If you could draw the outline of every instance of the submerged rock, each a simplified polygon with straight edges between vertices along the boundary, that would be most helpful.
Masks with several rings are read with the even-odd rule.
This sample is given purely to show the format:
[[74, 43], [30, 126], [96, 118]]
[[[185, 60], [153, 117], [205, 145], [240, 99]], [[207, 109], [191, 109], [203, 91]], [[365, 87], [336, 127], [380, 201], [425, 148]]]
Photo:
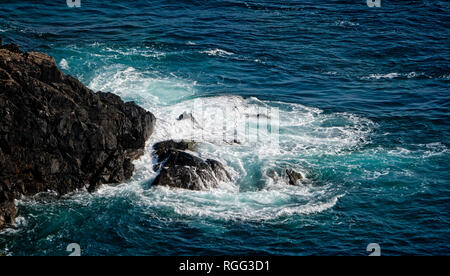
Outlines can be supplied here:
[[201, 128], [201, 126], [197, 121], [193, 115], [194, 114], [190, 113], [184, 112], [184, 113], [180, 115], [177, 119], [179, 121], [190, 120], [194, 127]]
[[289, 180], [289, 184], [292, 185], [297, 185], [299, 181], [303, 179], [303, 175], [302, 174], [295, 171], [291, 169], [286, 169], [286, 174]]
[[195, 118], [193, 117], [192, 113], [190, 113], [184, 112], [184, 113], [180, 115], [180, 116], [176, 119], [180, 121], [183, 120], [190, 120], [194, 122], [195, 122]]
[[158, 158], [158, 163], [160, 163], [169, 157], [169, 154], [176, 150], [183, 151], [189, 150], [190, 151], [194, 151], [196, 146], [196, 142], [194, 141], [186, 141], [184, 140], [177, 142], [173, 140], [169, 140], [162, 142], [156, 143], [153, 147], [155, 154]]
[[210, 159], [205, 160], [194, 155], [193, 151], [195, 147], [196, 143], [192, 141], [185, 141], [177, 142], [169, 140], [154, 145], [155, 154], [157, 158], [158, 164], [154, 169], [159, 170], [159, 174], [154, 181], [152, 185], [159, 186], [168, 186], [176, 188], [180, 188], [194, 190], [203, 190], [217, 187], [220, 181], [231, 181], [231, 176], [222, 163], [218, 161]]
[[300, 184], [301, 180], [305, 179], [304, 178], [303, 174], [292, 169], [284, 169], [280, 167], [276, 167], [272, 168], [269, 168], [266, 172], [266, 176], [270, 178], [276, 183], [282, 183], [286, 184], [286, 183], [293, 186]]
[[63, 194], [82, 188], [94, 189], [100, 184], [121, 182], [131, 177], [134, 169], [132, 162], [142, 154], [146, 141], [153, 132], [156, 117], [133, 103], [125, 103], [117, 96], [111, 93], [93, 92], [76, 79], [60, 72], [53, 58], [45, 54], [33, 52], [27, 53], [22, 52], [17, 45], [0, 45], [0, 222], [0, 227], [13, 221], [16, 215], [14, 200], [22, 195], [33, 195], [40, 192], [51, 190]]

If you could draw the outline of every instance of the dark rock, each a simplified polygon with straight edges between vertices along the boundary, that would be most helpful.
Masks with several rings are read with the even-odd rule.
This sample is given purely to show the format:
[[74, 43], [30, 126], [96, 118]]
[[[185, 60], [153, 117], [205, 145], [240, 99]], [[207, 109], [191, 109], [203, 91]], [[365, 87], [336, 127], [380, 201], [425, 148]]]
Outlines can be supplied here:
[[231, 176], [225, 168], [223, 164], [215, 160], [210, 159], [204, 160], [187, 151], [193, 151], [196, 143], [192, 141], [188, 142], [185, 141], [177, 142], [169, 140], [154, 145], [155, 154], [159, 164], [153, 169], [161, 171], [154, 181], [152, 185], [168, 186], [176, 188], [180, 188], [194, 190], [203, 190], [217, 187], [220, 181], [231, 181]]
[[156, 143], [153, 147], [155, 154], [158, 158], [158, 163], [160, 163], [169, 157], [169, 156], [172, 152], [177, 150], [182, 151], [188, 150], [193, 151], [194, 151], [196, 146], [196, 142], [194, 141], [185, 141], [183, 140], [178, 142], [171, 140], [167, 141]]
[[211, 168], [215, 175], [218, 180], [223, 181], [229, 181], [231, 180], [231, 176], [223, 164], [216, 160], [211, 159], [207, 159], [206, 162]]
[[192, 113], [190, 113], [184, 112], [184, 113], [180, 115], [177, 119], [178, 120], [188, 120], [195, 121], [194, 117], [193, 117]]
[[40, 192], [51, 190], [63, 194], [86, 187], [91, 191], [101, 184], [121, 182], [131, 177], [134, 169], [132, 162], [142, 154], [146, 141], [153, 132], [155, 117], [133, 103], [125, 103], [116, 95], [102, 92], [94, 93], [73, 77], [64, 75], [57, 67], [54, 59], [42, 53], [24, 53], [15, 45], [2, 45], [0, 49], [0, 221], [0, 227], [13, 221], [16, 213], [14, 199], [24, 195], [33, 195]]
[[8, 44], [1, 46], [1, 42], [0, 44], [1, 48], [4, 49], [8, 50], [15, 53], [23, 53], [20, 49], [18, 45], [16, 44]]
[[303, 179], [303, 178], [302, 174], [295, 171], [291, 169], [286, 169], [286, 173], [288, 177], [290, 186], [291, 185], [297, 185], [298, 182]]

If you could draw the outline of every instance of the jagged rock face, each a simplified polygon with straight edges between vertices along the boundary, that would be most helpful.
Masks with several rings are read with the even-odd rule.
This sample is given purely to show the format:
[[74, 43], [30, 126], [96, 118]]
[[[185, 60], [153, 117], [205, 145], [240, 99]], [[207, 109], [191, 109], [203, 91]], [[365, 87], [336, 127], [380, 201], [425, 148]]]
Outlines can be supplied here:
[[153, 169], [161, 171], [154, 181], [152, 185], [169, 186], [175, 188], [180, 188], [194, 190], [203, 190], [217, 187], [220, 181], [230, 181], [231, 177], [229, 173], [226, 169], [223, 164], [215, 160], [209, 159], [205, 160], [194, 155], [193, 152], [195, 146], [195, 142], [188, 142], [184, 141], [178, 142], [172, 140], [154, 144], [155, 154], [159, 164]]
[[121, 182], [131, 177], [134, 169], [132, 162], [142, 154], [146, 141], [153, 132], [156, 117], [133, 103], [125, 103], [116, 95], [109, 93], [94, 93], [73, 77], [64, 75], [57, 67], [54, 59], [42, 53], [24, 53], [15, 45], [0, 46], [0, 222], [0, 226], [12, 222], [16, 213], [13, 200], [21, 195], [31, 195], [45, 191], [52, 190], [62, 194], [86, 187], [92, 191], [100, 184]]
[[292, 185], [297, 185], [299, 181], [303, 179], [303, 178], [302, 174], [295, 171], [291, 169], [286, 169], [286, 173], [289, 180], [289, 184]]

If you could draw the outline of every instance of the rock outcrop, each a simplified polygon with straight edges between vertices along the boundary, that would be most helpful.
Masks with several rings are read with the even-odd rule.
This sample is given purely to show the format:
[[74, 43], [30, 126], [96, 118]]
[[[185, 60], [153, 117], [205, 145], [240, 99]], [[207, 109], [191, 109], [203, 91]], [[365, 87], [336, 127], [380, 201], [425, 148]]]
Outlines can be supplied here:
[[184, 112], [184, 113], [180, 115], [177, 119], [178, 121], [185, 120], [191, 120], [192, 122], [196, 122], [195, 118], [193, 117], [192, 113], [190, 113]]
[[13, 222], [16, 215], [14, 200], [22, 195], [33, 195], [40, 192], [51, 190], [63, 194], [85, 187], [92, 191], [100, 184], [121, 182], [131, 177], [134, 169], [132, 162], [142, 154], [146, 141], [153, 132], [155, 116], [131, 102], [125, 103], [117, 96], [111, 93], [93, 92], [76, 79], [68, 75], [64, 75], [58, 68], [53, 58], [44, 54], [35, 52], [23, 53], [17, 45], [0, 45], [0, 223], [0, 227]]
[[154, 145], [155, 154], [158, 163], [153, 170], [160, 172], [152, 184], [155, 186], [169, 186], [175, 188], [180, 188], [194, 190], [203, 190], [217, 187], [220, 181], [231, 181], [231, 176], [222, 163], [215, 160], [209, 159], [205, 160], [195, 155], [194, 150], [195, 146], [195, 142], [191, 141], [187, 142], [186, 141], [176, 142], [172, 140], [158, 143]]
[[295, 171], [291, 169], [286, 169], [286, 174], [289, 180], [289, 184], [292, 185], [297, 185], [299, 181], [303, 179], [303, 175], [302, 174]]

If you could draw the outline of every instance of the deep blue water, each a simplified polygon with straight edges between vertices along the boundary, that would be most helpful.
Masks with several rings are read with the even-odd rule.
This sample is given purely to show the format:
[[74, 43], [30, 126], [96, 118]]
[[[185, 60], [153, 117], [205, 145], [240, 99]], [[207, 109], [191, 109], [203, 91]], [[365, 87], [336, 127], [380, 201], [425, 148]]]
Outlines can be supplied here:
[[[52, 55], [65, 73], [73, 75], [94, 90], [112, 91], [126, 100], [133, 100], [157, 115], [158, 125], [144, 156], [136, 162], [136, 173], [131, 181], [103, 188], [92, 194], [82, 191], [59, 199], [50, 193], [18, 201], [20, 214], [15, 227], [0, 233], [0, 254], [17, 255], [67, 255], [66, 248], [69, 243], [80, 243], [83, 255], [267, 255], [367, 255], [366, 248], [369, 243], [380, 243], [383, 255], [450, 255], [450, 91], [450, 6], [448, 1], [382, 1], [382, 8], [369, 8], [364, 1], [277, 1], [273, 0], [245, 1], [230, 0], [168, 1], [105, 1], [81, 0], [82, 8], [69, 9], [64, 1], [4, 1], [0, 3], [0, 35], [4, 41], [16, 43], [26, 50], [40, 51]], [[235, 145], [214, 142], [215, 132], [208, 133], [201, 141], [200, 153], [223, 161], [234, 174], [234, 181], [214, 190], [197, 192], [151, 187], [150, 183], [155, 176], [152, 170], [151, 143], [170, 138], [182, 138], [189, 133], [184, 125], [177, 125], [176, 116], [190, 109], [198, 99], [210, 110], [209, 115], [228, 108], [255, 115], [254, 111], [266, 107], [279, 108], [279, 147]], [[284, 179], [272, 174], [288, 167], [296, 168], [306, 176], [301, 186], [288, 186]], [[218, 118], [208, 116], [198, 122], [206, 129], [215, 125]]]

